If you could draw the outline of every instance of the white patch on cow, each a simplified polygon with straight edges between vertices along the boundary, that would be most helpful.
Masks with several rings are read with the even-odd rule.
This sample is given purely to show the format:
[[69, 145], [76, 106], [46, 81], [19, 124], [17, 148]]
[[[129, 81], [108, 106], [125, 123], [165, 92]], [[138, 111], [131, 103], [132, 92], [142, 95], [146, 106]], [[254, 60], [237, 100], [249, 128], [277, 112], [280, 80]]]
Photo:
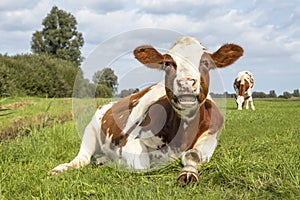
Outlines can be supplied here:
[[95, 114], [96, 119], [98, 119], [98, 123], [101, 123], [99, 122], [103, 123], [106, 123], [106, 120], [105, 120], [102, 122], [102, 120], [102, 119], [105, 114], [116, 102], [112, 102], [108, 103], [102, 106], [101, 109], [98, 109]]
[[147, 148], [146, 147], [141, 141], [141, 140], [137, 138], [137, 139], [130, 137], [129, 137], [127, 142], [125, 146], [122, 147], [122, 159], [125, 160], [128, 166], [134, 169], [141, 170], [146, 169], [150, 167], [150, 160]]
[[123, 114], [119, 116], [119, 119], [121, 119], [125, 116]]
[[117, 149], [118, 149], [117, 147], [113, 148], [112, 149], [111, 143], [112, 145], [112, 139], [113, 135], [111, 135], [107, 134], [105, 140], [105, 142], [100, 144], [101, 148], [101, 152], [105, 154], [105, 156], [111, 160], [117, 161], [118, 159], [119, 161], [119, 155]]
[[244, 101], [244, 96], [241, 96], [239, 95], [236, 100], [238, 106], [238, 110], [242, 110], [242, 105]]
[[[200, 164], [204, 163], [209, 162], [217, 146], [217, 133], [211, 134], [207, 131], [206, 131], [199, 137], [193, 148], [194, 149], [195, 149], [199, 152], [201, 160]], [[188, 164], [183, 155], [182, 160], [182, 162], [184, 166], [189, 165], [191, 164], [189, 162]]]
[[166, 95], [164, 81], [162, 81], [152, 86], [148, 92], [141, 98], [140, 98], [139, 102], [132, 110], [128, 118], [126, 125], [123, 130], [122, 133], [125, 134], [135, 125], [139, 125], [144, 119], [145, 118], [145, 114], [149, 107], [158, 100], [165, 95]]
[[164, 144], [162, 140], [163, 139], [156, 136], [155, 137], [151, 131], [147, 131], [149, 132], [144, 132], [142, 133], [142, 137], [140, 138], [143, 143], [148, 147], [153, 149], [157, 149], [163, 145]]
[[199, 43], [196, 39], [188, 37], [183, 37], [176, 41], [176, 42], [172, 48], [168, 51], [168, 54], [172, 56], [172, 57], [175, 61], [177, 65], [177, 75], [175, 80], [174, 81], [173, 85], [174, 91], [173, 91], [175, 95], [179, 94], [178, 90], [177, 81], [180, 80], [187, 78], [197, 80], [198, 84], [197, 83], [198, 86], [195, 93], [199, 94], [200, 92], [200, 74], [199, 70], [200, 58], [201, 58], [203, 53], [205, 52], [206, 48]]

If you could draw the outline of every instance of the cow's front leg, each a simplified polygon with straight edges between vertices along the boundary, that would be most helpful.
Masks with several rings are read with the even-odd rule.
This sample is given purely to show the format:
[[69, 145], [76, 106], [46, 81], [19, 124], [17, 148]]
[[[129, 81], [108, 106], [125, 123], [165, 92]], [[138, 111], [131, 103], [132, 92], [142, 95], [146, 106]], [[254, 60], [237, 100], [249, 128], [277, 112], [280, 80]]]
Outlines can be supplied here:
[[201, 162], [201, 157], [196, 149], [192, 149], [183, 153], [182, 158], [182, 163], [184, 166], [180, 173], [178, 178], [178, 182], [183, 186], [184, 186], [189, 183], [197, 183], [198, 181], [198, 166]]
[[193, 148], [183, 153], [181, 158], [182, 160], [183, 168], [178, 178], [178, 182], [183, 186], [187, 185], [189, 183], [194, 183], [198, 182], [198, 168], [200, 164], [204, 163], [209, 162], [212, 156], [217, 145], [217, 133], [211, 134], [209, 134], [207, 130], [197, 141]]

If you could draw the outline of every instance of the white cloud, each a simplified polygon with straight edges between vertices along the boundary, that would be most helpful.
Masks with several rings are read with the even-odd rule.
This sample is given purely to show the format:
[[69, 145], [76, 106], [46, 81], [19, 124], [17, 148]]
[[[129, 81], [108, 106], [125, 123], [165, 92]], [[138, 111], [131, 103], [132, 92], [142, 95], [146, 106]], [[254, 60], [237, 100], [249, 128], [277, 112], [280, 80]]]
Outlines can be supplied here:
[[79, 10], [91, 10], [92, 12], [101, 13], [105, 13], [123, 9], [127, 5], [130, 0], [83, 0], [85, 1], [79, 0], [65, 0], [63, 1], [59, 0], [55, 0], [55, 5], [62, 9], [67, 10], [73, 13]]
[[39, 1], [40, 0], [22, 0], [22, 2], [21, 2], [18, 0], [1, 0], [0, 3], [0, 12], [3, 11], [19, 10], [28, 9], [34, 8]]
[[[40, 1], [30, 0], [21, 1], [13, 0], [0, 1], [0, 53], [27, 53], [30, 48], [30, 41], [32, 34], [35, 30], [40, 30], [42, 21], [54, 5], [74, 15], [78, 23], [78, 30], [84, 34], [85, 44], [82, 50], [85, 57], [102, 42], [116, 35], [139, 28], [162, 28], [172, 30], [198, 38], [210, 51], [214, 51], [223, 44], [229, 42], [240, 44], [245, 50], [245, 55], [232, 67], [223, 71], [228, 76], [236, 73], [239, 69], [250, 68], [254, 72], [258, 80], [257, 90], [263, 85], [269, 87], [262, 81], [268, 70], [273, 68], [276, 72], [289, 69], [292, 74], [300, 75], [300, 71], [297, 67], [300, 63], [300, 15], [300, 6], [294, 1], [277, 1], [273, 0], [244, 2], [235, 0], [214, 0], [210, 1], [198, 0], [167, 0], [161, 1], [157, 0], [147, 1], [138, 0], [134, 1], [126, 0], [63, 0], [44, 0]], [[293, 79], [295, 84], [300, 85], [300, 79]], [[231, 80], [225, 80], [229, 87], [231, 88]]]
[[163, 0], [165, 1], [157, 0], [146, 0], [148, 1], [140, 0], [136, 0], [136, 4], [143, 10], [148, 11], [146, 12], [157, 13], [165, 14], [172, 13], [180, 13], [191, 14], [195, 12], [198, 12], [199, 14], [209, 7], [220, 6], [228, 3], [232, 1], [230, 0], [210, 0], [212, 1], [200, 0], [197, 1], [193, 0]]

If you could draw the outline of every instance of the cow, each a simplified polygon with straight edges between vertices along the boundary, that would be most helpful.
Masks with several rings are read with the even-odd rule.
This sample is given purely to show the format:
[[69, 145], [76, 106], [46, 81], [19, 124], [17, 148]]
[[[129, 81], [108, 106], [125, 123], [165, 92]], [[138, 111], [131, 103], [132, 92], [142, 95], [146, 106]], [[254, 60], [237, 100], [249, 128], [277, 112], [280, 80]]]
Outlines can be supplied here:
[[237, 108], [238, 110], [242, 110], [246, 101], [246, 109], [249, 109], [249, 101], [252, 110], [255, 110], [255, 107], [253, 102], [252, 93], [254, 85], [254, 81], [252, 73], [248, 71], [243, 71], [239, 72], [235, 80], [233, 85], [236, 92], [236, 93], [234, 96], [237, 104]]
[[148, 45], [138, 46], [133, 52], [136, 59], [147, 67], [164, 71], [165, 76], [163, 80], [125, 98], [100, 106], [87, 126], [84, 132], [80, 149], [78, 154], [71, 162], [58, 165], [49, 172], [54, 175], [72, 168], [78, 168], [88, 165], [91, 161], [91, 156], [102, 153], [103, 157], [98, 158], [100, 164], [108, 160], [122, 163], [129, 169], [145, 171], [153, 167], [157, 163], [162, 163], [168, 160], [181, 159], [183, 167], [177, 179], [178, 183], [184, 186], [189, 183], [198, 183], [198, 169], [199, 165], [210, 161], [217, 144], [217, 137], [224, 121], [223, 115], [209, 95], [209, 70], [226, 67], [234, 62], [243, 55], [243, 48], [235, 44], [225, 44], [213, 53], [208, 53], [206, 48], [197, 40], [191, 37], [181, 37], [175, 41], [174, 45], [163, 55], [152, 46]]

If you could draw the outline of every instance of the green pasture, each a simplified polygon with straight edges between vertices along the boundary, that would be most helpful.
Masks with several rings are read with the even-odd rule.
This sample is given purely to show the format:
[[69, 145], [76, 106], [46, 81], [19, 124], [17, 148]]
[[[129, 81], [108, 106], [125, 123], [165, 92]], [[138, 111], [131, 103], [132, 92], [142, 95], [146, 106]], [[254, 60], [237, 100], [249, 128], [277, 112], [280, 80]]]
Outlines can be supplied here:
[[[72, 118], [72, 99], [56, 99], [19, 98], [0, 101], [0, 106], [7, 115], [0, 116], [0, 199], [124, 199], [264, 199], [300, 199], [300, 100], [255, 100], [256, 111], [248, 110], [237, 111], [233, 100], [227, 99], [226, 120], [225, 125], [219, 138], [219, 144], [210, 163], [204, 164], [199, 168], [199, 184], [180, 187], [176, 182], [177, 177], [182, 167], [178, 161], [160, 170], [146, 173], [131, 173], [118, 170], [111, 165], [98, 166], [93, 164], [78, 170], [71, 170], [56, 176], [49, 175], [48, 171], [60, 163], [67, 162], [74, 158], [79, 150], [80, 142], [76, 127]], [[99, 99], [100, 103], [105, 101]]]

